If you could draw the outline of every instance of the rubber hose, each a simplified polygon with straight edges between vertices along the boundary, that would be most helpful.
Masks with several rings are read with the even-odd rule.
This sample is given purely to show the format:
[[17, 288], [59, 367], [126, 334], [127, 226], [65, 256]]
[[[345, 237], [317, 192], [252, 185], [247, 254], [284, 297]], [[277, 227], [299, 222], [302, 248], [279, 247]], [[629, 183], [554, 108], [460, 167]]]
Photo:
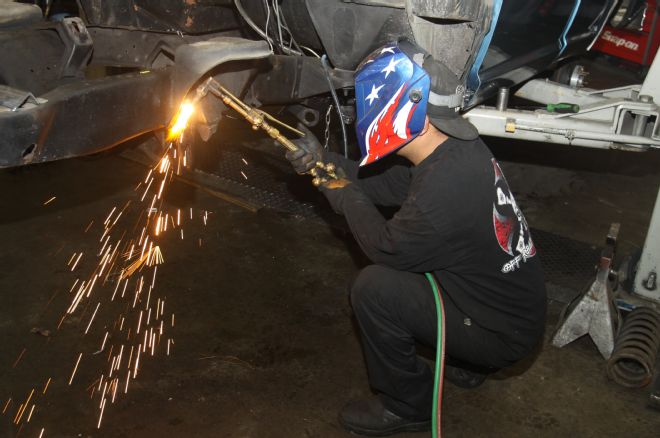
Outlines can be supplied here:
[[441, 416], [442, 390], [444, 375], [445, 337], [444, 339], [445, 329], [445, 318], [443, 301], [438, 287], [434, 277], [431, 273], [425, 273], [426, 276], [433, 290], [436, 307], [436, 312], [438, 321], [437, 326], [437, 338], [434, 385], [432, 419], [432, 434], [433, 438], [439, 438], [441, 435]]

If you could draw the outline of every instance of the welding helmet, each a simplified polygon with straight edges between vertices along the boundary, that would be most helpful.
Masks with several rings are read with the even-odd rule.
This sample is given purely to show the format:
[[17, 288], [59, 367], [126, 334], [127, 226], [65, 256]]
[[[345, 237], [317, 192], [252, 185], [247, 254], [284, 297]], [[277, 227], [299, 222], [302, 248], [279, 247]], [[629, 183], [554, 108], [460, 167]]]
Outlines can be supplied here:
[[355, 84], [357, 119], [356, 128], [358, 141], [362, 155], [361, 166], [371, 163], [397, 150], [418, 136], [424, 128], [427, 114], [433, 125], [448, 135], [467, 140], [475, 139], [479, 134], [472, 125], [461, 117], [458, 112], [463, 102], [463, 88], [458, 79], [447, 67], [436, 61], [424, 50], [408, 40], [404, 39], [397, 42], [387, 44], [371, 53], [358, 67], [355, 74]]

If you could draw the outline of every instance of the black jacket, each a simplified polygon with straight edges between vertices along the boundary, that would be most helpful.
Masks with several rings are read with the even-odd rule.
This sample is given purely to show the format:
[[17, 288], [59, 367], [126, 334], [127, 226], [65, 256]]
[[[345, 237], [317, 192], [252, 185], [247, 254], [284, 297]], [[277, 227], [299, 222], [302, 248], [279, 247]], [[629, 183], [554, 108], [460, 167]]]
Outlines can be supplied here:
[[[335, 210], [344, 215], [355, 238], [365, 253], [374, 263], [388, 266], [398, 270], [422, 273], [433, 272], [445, 293], [474, 323], [505, 336], [515, 345], [527, 350], [531, 343], [536, 343], [543, 331], [546, 307], [546, 296], [541, 265], [526, 220], [516, 203], [497, 162], [482, 140], [465, 141], [449, 138], [416, 167], [395, 165], [379, 175], [366, 178], [358, 177], [358, 164], [330, 152], [325, 158], [344, 169], [352, 183], [342, 189], [322, 190]], [[401, 206], [391, 219], [386, 220], [375, 206]]]

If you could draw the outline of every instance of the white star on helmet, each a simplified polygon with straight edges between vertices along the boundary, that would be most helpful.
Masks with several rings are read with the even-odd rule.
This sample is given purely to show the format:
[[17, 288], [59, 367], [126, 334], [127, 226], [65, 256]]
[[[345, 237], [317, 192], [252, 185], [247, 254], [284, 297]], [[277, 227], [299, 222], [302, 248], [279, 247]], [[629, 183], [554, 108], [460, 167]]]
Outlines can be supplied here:
[[369, 105], [371, 105], [375, 99], [379, 98], [378, 93], [382, 87], [383, 89], [384, 84], [377, 87], [373, 84], [372, 87], [370, 94], [364, 99], [369, 101]]
[[385, 78], [387, 78], [389, 74], [396, 71], [396, 66], [402, 59], [395, 60], [394, 58], [391, 58], [389, 64], [382, 70], [380, 71], [385, 73]]

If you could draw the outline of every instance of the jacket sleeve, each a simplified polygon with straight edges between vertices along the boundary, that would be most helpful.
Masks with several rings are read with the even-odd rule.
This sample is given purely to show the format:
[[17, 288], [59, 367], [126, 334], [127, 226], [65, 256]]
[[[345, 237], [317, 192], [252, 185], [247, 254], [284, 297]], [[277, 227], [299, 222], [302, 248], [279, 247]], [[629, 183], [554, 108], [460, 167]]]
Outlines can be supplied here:
[[346, 158], [338, 154], [330, 152], [326, 152], [323, 157], [345, 171], [347, 179], [359, 186], [366, 195], [374, 204], [387, 207], [401, 206], [407, 196], [411, 178], [410, 168], [405, 166], [399, 165], [391, 166], [385, 171], [379, 174], [363, 178], [359, 178], [359, 166], [357, 162]]
[[415, 204], [414, 200], [407, 199], [396, 214], [389, 221], [385, 219], [358, 185], [350, 184], [341, 189], [321, 189], [335, 210], [344, 215], [353, 235], [364, 252], [371, 261], [400, 270], [415, 272], [425, 272], [440, 269], [450, 264], [448, 251], [442, 251], [445, 247], [442, 237]]

